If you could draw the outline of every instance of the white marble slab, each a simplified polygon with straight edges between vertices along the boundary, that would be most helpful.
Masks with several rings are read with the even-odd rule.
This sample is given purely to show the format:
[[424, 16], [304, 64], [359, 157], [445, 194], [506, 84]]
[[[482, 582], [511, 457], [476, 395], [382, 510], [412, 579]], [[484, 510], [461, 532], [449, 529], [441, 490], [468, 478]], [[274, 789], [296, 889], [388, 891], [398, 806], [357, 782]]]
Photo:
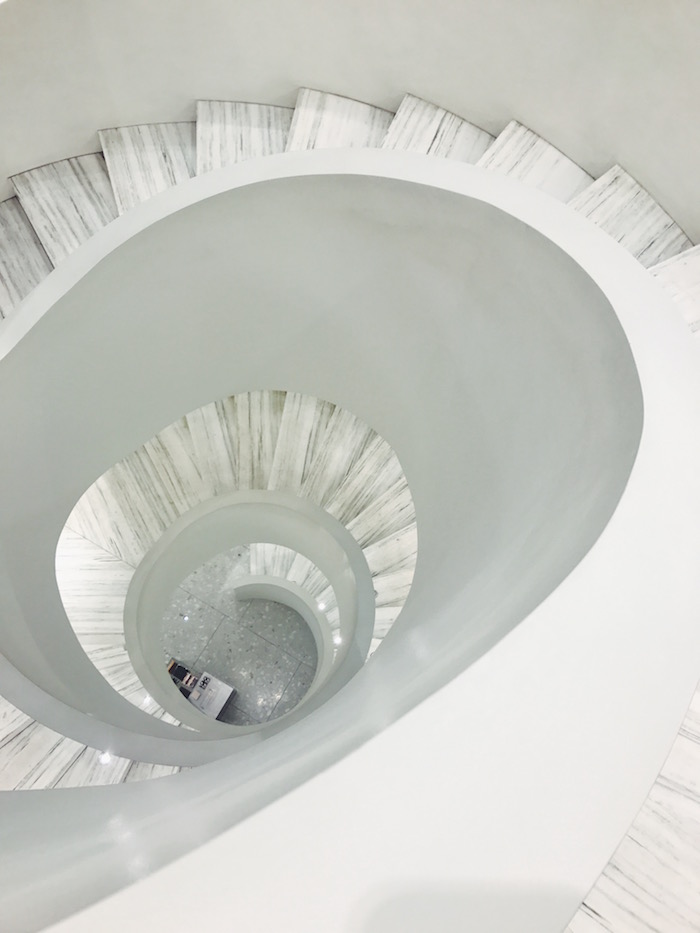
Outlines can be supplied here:
[[565, 155], [531, 130], [516, 121], [511, 121], [498, 136], [495, 141], [476, 164], [480, 167], [500, 173], [537, 188], [561, 201], [568, 201], [592, 183], [592, 177]]
[[312, 149], [380, 147], [393, 118], [393, 113], [371, 105], [336, 95], [302, 87], [298, 94], [287, 145], [287, 151]]
[[678, 736], [651, 792], [611, 860], [568, 927], [566, 933], [687, 933], [700, 930], [700, 848], [697, 843], [700, 832], [700, 689], [695, 694]]
[[248, 159], [268, 156], [285, 151], [293, 114], [293, 108], [244, 102], [216, 101], [201, 101], [197, 102], [196, 145], [197, 163], [196, 167], [197, 175], [229, 166]]
[[382, 148], [415, 152], [440, 157], [449, 158], [472, 164], [477, 162], [495, 139], [492, 135], [467, 121], [444, 109], [407, 93], [401, 103], [382, 143]]
[[32, 723], [32, 719], [7, 700], [0, 696], [0, 742], [6, 741], [16, 735], [25, 728]]
[[129, 759], [110, 755], [107, 760], [102, 750], [84, 747], [78, 756], [51, 786], [59, 788], [70, 787], [99, 786], [124, 782], [127, 773], [134, 763]]
[[415, 521], [415, 511], [412, 498], [405, 477], [401, 479], [370, 503], [363, 511], [347, 523], [346, 527], [363, 549], [378, 541], [404, 529]]
[[17, 198], [14, 197], [0, 203], [0, 319], [7, 318], [18, 306], [25, 297], [49, 274], [53, 267], [47, 255]]
[[412, 579], [417, 556], [417, 530], [415, 521], [400, 531], [383, 538], [364, 548], [364, 554], [373, 577], [382, 574], [405, 570], [409, 571]]
[[598, 225], [648, 268], [691, 248], [692, 243], [674, 221], [640, 184], [619, 166], [615, 165], [580, 194], [570, 201], [570, 206]]
[[359, 460], [372, 438], [376, 435], [369, 426], [344, 409], [336, 408], [332, 411], [324, 431], [317, 432], [318, 444], [302, 481], [301, 494], [323, 508], [353, 472]]
[[126, 594], [135, 569], [107, 551], [66, 527], [60, 537], [56, 553], [56, 579], [67, 617], [83, 648], [94, 665], [112, 687], [129, 701], [153, 715], [165, 713], [150, 697], [137, 675], [125, 648], [123, 614]]
[[172, 766], [162, 765], [140, 762], [132, 762], [124, 777], [124, 783], [129, 783], [144, 780], [168, 776], [189, 769]]
[[117, 216], [117, 208], [103, 156], [99, 152], [48, 164], [13, 176], [11, 180], [23, 208], [51, 262], [56, 265], [104, 226]]
[[694, 333], [700, 331], [700, 246], [696, 246], [681, 253], [657, 265], [651, 267], [649, 271], [655, 276], [660, 284], [668, 291], [675, 301], [684, 319]]
[[389, 444], [382, 438], [375, 434], [371, 439], [352, 470], [324, 502], [324, 508], [340, 522], [347, 527], [348, 523], [354, 519], [402, 479], [403, 473], [399, 460]]
[[268, 489], [288, 491], [300, 495], [304, 478], [310, 471], [323, 434], [332, 414], [334, 406], [315, 397], [289, 392], [286, 396], [268, 484]]
[[79, 754], [82, 749], [81, 745], [66, 738], [37, 722], [32, 721], [23, 729], [0, 743], [0, 759], [2, 766], [0, 773], [0, 789], [4, 790], [37, 788], [50, 786]]
[[230, 447], [235, 451], [238, 489], [265, 489], [269, 487], [286, 400], [286, 393], [277, 391], [254, 391], [237, 395], [220, 406], [225, 426], [231, 437]]
[[196, 158], [195, 122], [178, 122], [129, 126], [100, 130], [99, 136], [117, 206], [120, 214], [161, 192], [190, 178], [195, 174]]

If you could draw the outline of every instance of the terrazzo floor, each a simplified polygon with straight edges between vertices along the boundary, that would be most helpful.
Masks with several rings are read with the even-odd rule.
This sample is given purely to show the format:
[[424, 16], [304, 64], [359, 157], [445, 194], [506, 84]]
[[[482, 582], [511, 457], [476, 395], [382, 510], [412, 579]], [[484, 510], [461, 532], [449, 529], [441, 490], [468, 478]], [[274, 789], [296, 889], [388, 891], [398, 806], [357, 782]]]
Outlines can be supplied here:
[[162, 620], [161, 635], [165, 661], [175, 658], [197, 673], [206, 672], [234, 687], [237, 693], [224, 709], [220, 721], [238, 725], [254, 725], [276, 719], [293, 709], [305, 695], [311, 685], [317, 666], [317, 651], [314, 637], [308, 625], [297, 612], [282, 604], [266, 599], [236, 600], [231, 583], [244, 569], [247, 549], [240, 548], [219, 555], [189, 575], [174, 592], [170, 606]]

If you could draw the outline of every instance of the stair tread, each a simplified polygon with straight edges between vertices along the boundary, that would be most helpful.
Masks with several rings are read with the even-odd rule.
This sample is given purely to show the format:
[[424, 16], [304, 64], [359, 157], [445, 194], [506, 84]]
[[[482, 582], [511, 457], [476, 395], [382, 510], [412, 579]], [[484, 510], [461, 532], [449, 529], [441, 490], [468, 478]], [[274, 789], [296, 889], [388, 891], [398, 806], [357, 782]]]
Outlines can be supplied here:
[[303, 88], [298, 93], [287, 144], [287, 151], [313, 149], [379, 147], [383, 140], [394, 116], [391, 112], [378, 107], [334, 94]]
[[12, 197], [0, 204], [0, 319], [9, 317], [28, 294], [52, 271], [53, 267], [17, 197]]
[[100, 130], [99, 135], [117, 207], [121, 214], [159, 193], [192, 177], [196, 173], [195, 122], [177, 122], [126, 126]]
[[23, 790], [59, 787], [73, 787], [96, 786], [145, 779], [178, 772], [181, 767], [156, 765], [113, 756], [106, 762], [100, 760], [101, 750], [91, 748], [58, 733], [23, 713], [8, 701], [0, 696], [0, 749], [2, 765], [0, 769], [0, 790]]
[[198, 175], [229, 166], [248, 159], [268, 156], [285, 152], [294, 109], [289, 107], [233, 101], [209, 101], [199, 100], [197, 106], [196, 141], [196, 170]]
[[51, 262], [56, 265], [117, 216], [117, 208], [103, 156], [98, 152], [48, 164], [13, 176], [11, 180], [24, 210]]
[[415, 152], [440, 157], [449, 158], [473, 164], [482, 156], [495, 139], [492, 135], [464, 119], [444, 109], [407, 93], [399, 107], [382, 144], [382, 148]]
[[681, 313], [692, 331], [696, 332], [700, 330], [700, 246], [695, 246], [650, 268], [650, 272], [656, 277], [659, 282], [673, 297]]
[[598, 225], [648, 268], [693, 246], [683, 231], [642, 186], [618, 165], [615, 165], [583, 191], [571, 200], [569, 206]]
[[578, 165], [541, 137], [513, 119], [505, 128], [476, 164], [480, 167], [495, 171], [537, 188], [561, 201], [568, 201], [591, 184], [593, 178]]
[[366, 508], [347, 523], [346, 527], [363, 549], [378, 541], [401, 531], [415, 521], [414, 505], [406, 479], [402, 476], [393, 486], [386, 490], [369, 504]]

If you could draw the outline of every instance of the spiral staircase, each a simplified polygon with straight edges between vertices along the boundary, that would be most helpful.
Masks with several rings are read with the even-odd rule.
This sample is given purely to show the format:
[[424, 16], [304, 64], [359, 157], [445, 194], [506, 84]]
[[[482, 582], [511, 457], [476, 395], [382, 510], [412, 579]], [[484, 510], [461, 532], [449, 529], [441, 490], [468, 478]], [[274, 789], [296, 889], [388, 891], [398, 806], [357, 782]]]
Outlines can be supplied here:
[[[253, 813], [262, 803], [246, 804], [248, 788], [264, 770], [254, 751], [267, 744], [273, 750], [267, 803], [299, 784], [297, 794], [317, 788], [313, 722], [322, 722], [326, 737], [344, 730], [351, 736], [352, 706], [335, 722], [320, 704], [270, 731], [268, 741], [229, 740], [216, 743], [177, 726], [179, 720], [149, 698], [123, 647], [123, 606], [133, 572], [177, 517], [235, 489], [275, 490], [309, 498], [345, 526], [362, 549], [375, 586], [374, 636], [364, 653], [378, 652], [365, 669], [368, 674], [401, 655], [401, 617], [416, 566], [417, 534], [422, 535], [420, 497], [416, 495], [416, 509], [397, 455], [373, 427], [393, 443], [392, 425], [379, 415], [376, 423], [351, 416], [352, 404], [339, 397], [332, 403], [312, 398], [303, 379], [287, 392], [237, 383], [230, 395], [217, 395], [207, 385], [196, 409], [183, 407], [180, 397], [139, 422], [131, 434], [141, 445], [90, 455], [81, 476], [95, 480], [89, 488], [76, 478], [68, 509], [64, 496], [56, 510], [61, 513], [63, 536], [53, 541], [59, 587], [68, 619], [59, 620], [66, 633], [82, 642], [100, 686], [83, 667], [74, 666], [101, 697], [93, 713], [82, 710], [67, 684], [71, 665], [60, 674], [66, 683], [60, 688], [48, 667], [43, 680], [17, 640], [5, 635], [7, 650], [3, 676], [8, 696], [0, 701], [0, 775], [3, 790], [47, 788], [37, 805], [66, 793], [63, 788], [116, 783], [140, 786], [73, 791], [82, 796], [81, 811], [86, 821], [113, 812], [100, 846], [111, 851], [100, 865], [102, 879], [92, 890], [60, 896], [61, 876], [53, 867], [45, 899], [31, 911], [7, 891], [4, 898], [10, 930], [37, 929], [143, 877], [184, 850], [152, 847], [145, 862], [139, 860], [144, 837], [133, 828], [140, 819], [148, 834], [146, 813], [161, 792], [164, 800], [181, 801], [174, 784], [188, 781], [186, 793], [207, 795], [207, 781], [227, 781], [235, 771], [237, 801], [218, 818], [187, 829], [188, 845], [201, 844], [200, 856], [206, 857], [211, 837]], [[95, 365], [88, 363], [87, 385], [99, 385], [100, 354], [110, 353], [99, 332], [102, 313], [95, 304], [104, 282], [90, 290], [90, 269], [112, 251], [127, 253], [129, 240], [143, 244], [144, 264], [154, 258], [142, 232], [172, 212], [176, 223], [204, 199], [216, 200], [216, 189], [197, 188], [199, 176], [222, 179], [222, 191], [239, 184], [244, 199], [247, 186], [279, 184], [288, 164], [292, 173], [348, 176], [349, 199], [370, 212], [382, 189], [353, 192], [350, 178], [393, 170], [391, 159], [407, 152], [407, 162], [396, 162], [396, 183], [416, 169], [426, 189], [444, 171], [445, 184], [459, 185], [463, 170], [476, 191], [481, 185], [498, 203], [500, 178], [507, 179], [503, 191], [555, 221], [574, 212], [575, 235], [600, 243], [597, 227], [649, 272], [643, 274], [656, 301], [651, 275], [670, 297], [660, 314], [668, 319], [672, 301], [692, 333], [700, 328], [700, 254], [680, 226], [631, 175], [616, 164], [594, 177], [523, 124], [512, 119], [496, 134], [414, 94], [406, 94], [394, 112], [331, 93], [301, 88], [294, 107], [201, 99], [196, 107], [196, 120], [122, 126], [99, 131], [100, 152], [83, 154], [19, 172], [11, 178], [15, 194], [0, 204], [0, 309], [8, 347], [18, 346], [3, 359], [9, 383], [21, 369], [22, 341], [30, 348], [39, 308], [54, 281], [60, 290], [82, 286], [95, 310]], [[700, 746], [696, 695], [665, 764], [643, 806], [609, 864], [567, 928], [572, 933], [595, 931], [694, 930], [700, 923], [697, 884], [700, 856], [697, 785]], [[368, 721], [346, 747], [335, 745], [324, 767], [384, 730], [395, 734], [415, 723], [406, 713], [417, 702], [389, 701], [377, 675], [364, 694], [349, 681], [343, 690]], [[406, 624], [412, 657], [427, 668], [439, 658], [447, 681], [480, 655], [476, 653], [466, 663], [455, 641], [438, 642], [449, 630], [436, 624], [434, 637], [410, 628], [410, 619], [433, 612], [434, 604], [418, 595]], [[277, 544], [258, 550], [259, 569], [267, 576], [291, 576], [319, 599], [318, 574], [309, 563], [301, 575]], [[595, 529], [558, 573], [558, 581], [570, 573], [602, 532], [626, 484], [631, 462], [623, 479], [616, 478]], [[515, 621], [490, 630], [484, 619], [468, 637], [488, 648], [528, 614], [522, 611]], [[296, 733], [305, 755], [293, 776], [283, 774], [291, 740]], [[89, 910], [58, 925], [62, 929], [95, 929]], [[294, 826], [268, 808], [269, 832], [294, 832]], [[260, 411], [274, 411], [274, 423], [240, 415], [252, 409], [251, 398], [262, 400]], [[627, 423], [632, 437], [635, 417], [622, 405], [622, 420], [609, 428], [613, 437]], [[66, 831], [55, 811], [37, 836]], [[138, 710], [122, 713], [104, 679]], [[333, 928], [326, 905], [307, 928]], [[339, 150], [326, 167], [305, 152]], [[456, 484], [461, 468], [443, 464], [446, 484]], [[298, 289], [289, 295], [290, 315], [306, 297]], [[120, 807], [131, 808], [129, 831], [120, 829]], [[616, 350], [620, 360], [619, 393], [625, 398], [623, 350]], [[69, 327], [85, 322], [68, 306], [64, 313]], [[114, 923], [134, 909], [134, 903], [115, 907]], [[153, 878], [155, 897], [162, 897], [163, 872]], [[297, 352], [293, 328], [285, 333], [291, 355]], [[398, 267], [389, 264], [385, 300]], [[82, 443], [80, 425], [63, 425], [74, 432], [74, 443]], [[239, 828], [239, 841], [254, 830], [253, 821]], [[186, 772], [167, 781], [145, 781], [181, 770]], [[21, 831], [23, 811], [18, 807], [13, 839]], [[429, 564], [441, 584], [439, 568], [443, 553]], [[546, 594], [544, 590], [524, 604], [533, 609]], [[113, 229], [121, 239], [109, 244], [103, 235]], [[26, 870], [26, 861], [6, 874], [11, 887], [14, 872]], [[78, 852], [82, 842], [72, 843], [67, 831], [68, 852]], [[304, 189], [299, 202], [314, 201], [311, 189]], [[606, 352], [591, 334], [593, 354]], [[463, 915], [464, 901], [456, 899], [455, 918]], [[126, 417], [133, 415], [138, 395], [130, 399]], [[244, 447], [252, 453], [246, 467], [239, 451]], [[552, 921], [551, 929], [561, 929], [561, 910]], [[127, 867], [105, 880], [118, 861]], [[13, 573], [27, 556], [20, 547]], [[206, 259], [206, 243], [191, 247]], [[372, 702], [389, 713], [371, 714]], [[478, 562], [478, 547], [464, 556]], [[446, 209], [444, 222], [449, 229], [454, 220]], [[579, 363], [573, 354], [567, 364], [575, 370]], [[647, 418], [653, 421], [653, 402], [648, 402]], [[422, 700], [437, 688], [425, 685]], [[13, 440], [20, 444], [24, 436], [19, 428]], [[35, 641], [39, 629], [23, 633]], [[292, 196], [280, 186], [281, 201]], [[163, 354], [173, 349], [164, 337]], [[130, 262], [140, 263], [138, 247]], [[239, 202], [231, 201], [229, 211], [236, 212]], [[593, 232], [583, 232], [582, 217]], [[450, 890], [440, 896], [450, 904]], [[400, 770], [392, 776], [400, 787]], [[451, 400], [458, 411], [463, 400]], [[527, 913], [527, 900], [517, 907]], [[436, 542], [427, 532], [428, 547]], [[326, 588], [324, 602], [333, 598]]]

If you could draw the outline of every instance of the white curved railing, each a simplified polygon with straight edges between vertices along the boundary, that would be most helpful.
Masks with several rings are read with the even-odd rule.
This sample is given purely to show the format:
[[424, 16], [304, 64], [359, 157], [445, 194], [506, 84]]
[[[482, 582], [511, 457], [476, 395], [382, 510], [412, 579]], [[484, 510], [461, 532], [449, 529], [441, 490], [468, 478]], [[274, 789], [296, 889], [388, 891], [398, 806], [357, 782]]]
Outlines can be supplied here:
[[[280, 735], [236, 761], [235, 773], [226, 760], [177, 778], [164, 796], [170, 803], [186, 794], [197, 828], [192, 827], [193, 838], [207, 839], [214, 826], [232, 822], [313, 773], [317, 776], [307, 786], [277, 802], [273, 812], [283, 825], [304, 809], [304, 796], [320, 792], [319, 800], [342, 797], [342, 788], [372, 773], [387, 773], [389, 754], [405, 762], [401, 780], [416, 791], [433, 781], [436, 773], [459, 775], [462, 812], [455, 812], [453, 793], [415, 814], [414, 834], [429, 848], [433, 870], [444, 874], [448, 852], [430, 843], [432, 828], [449, 819], [453, 838], [460, 837], [463, 872], [485, 871], [502, 883], [517, 878], [517, 867], [536, 850], [538, 879], [560, 878], [566, 893], [552, 905], [537, 905], [532, 914], [542, 931], [567, 918], [629, 819], [661, 757], [671, 726], [677, 722], [693, 676], [687, 650], [696, 636], [690, 629], [688, 607], [696, 595], [694, 582], [680, 575], [669, 542], [686, 544], [689, 559], [695, 548], [692, 516], [698, 507], [690, 481], [698, 459], [697, 441], [687, 429], [694, 413], [691, 398], [696, 385], [693, 346], [671, 315], [653, 317], [656, 309], [668, 307], [660, 293], [649, 287], [649, 279], [622, 251], [583, 221], [537, 194], [523, 190], [504, 179], [487, 178], [478, 170], [439, 164], [426, 169], [424, 159], [387, 153], [326, 153], [280, 156], [264, 168], [261, 162], [200, 179], [160, 197], [112, 226], [55, 273], [51, 286], [61, 288], [69, 269], [74, 276], [81, 264], [90, 262], [88, 247], [105, 249], [105, 259], [84, 282], [83, 291], [87, 301], [96, 286], [109, 302], [124, 302], [117, 283], [127, 282], [134, 295], [144, 286], [142, 262], [135, 275], [125, 281], [120, 263], [130, 265], [137, 254], [127, 244], [107, 257], [116, 239], [127, 236], [154, 216], [231, 184], [280, 175], [327, 174], [331, 183], [311, 177], [296, 187], [283, 180], [243, 191], [235, 201], [234, 227], [245, 224], [246, 236], [256, 240], [259, 218], [268, 212], [267, 189], [286, 210], [302, 246], [311, 244], [312, 223], [321, 221], [326, 261], [332, 264], [331, 270], [314, 269], [321, 280], [313, 290], [316, 302], [332, 293], [335, 325], [341, 327], [352, 305], [354, 326], [378, 322], [370, 307], [364, 309], [349, 279], [347, 294], [336, 281], [334, 290], [328, 291], [329, 275], [339, 276], [338, 264], [328, 246], [328, 219], [337, 216], [354, 219], [333, 244], [343, 244], [345, 261], [350, 247], [365, 277], [362, 296], [370, 302], [383, 293], [387, 264], [378, 267], [370, 261], [373, 243], [381, 229], [382, 245], [391, 247], [388, 268], [398, 269], [413, 219], [420, 217], [422, 231], [434, 230], [436, 250], [430, 261], [438, 263], [445, 286], [450, 282], [455, 293], [442, 292], [444, 307], [435, 308], [427, 302], [430, 274], [409, 278], [412, 291], [392, 276], [392, 295], [399, 307], [391, 312], [397, 323], [408, 307], [418, 308], [415, 291], [420, 281], [420, 299], [429, 310], [411, 318], [413, 328], [405, 333], [391, 327], [394, 354], [390, 376], [379, 381], [379, 363], [386, 360], [364, 340], [367, 386], [342, 385], [338, 373], [317, 365], [312, 379], [335, 388], [326, 397], [348, 399], [354, 396], [358, 413], [372, 408], [372, 397], [381, 381], [386, 391], [383, 431], [405, 458], [406, 471], [413, 486], [419, 518], [424, 507], [427, 549], [423, 572], [417, 574], [415, 599], [406, 607], [401, 636], [392, 636], [393, 650], [381, 652], [339, 696], [295, 728], [294, 739]], [[505, 422], [505, 435], [500, 439], [513, 458], [492, 458], [521, 483], [520, 496], [509, 495], [512, 487], [502, 474], [495, 489], [499, 493], [475, 515], [483, 520], [479, 549], [490, 539], [501, 547], [497, 576], [485, 568], [461, 586], [458, 566], [465, 567], [465, 553], [478, 566], [477, 549], [464, 546], [469, 526], [463, 520], [477, 505], [464, 486], [464, 475], [485, 477], [489, 458], [476, 456], [477, 452], [494, 454], [500, 440], [473, 396], [465, 393], [471, 404], [457, 433], [453, 410], [448, 415], [435, 407], [436, 399], [454, 398], [456, 385], [489, 385], [487, 360], [475, 358], [468, 339], [488, 325], [472, 296], [488, 295], [499, 318], [492, 345], [502, 351], [509, 347], [507, 323], [518, 332], [517, 355], [509, 353], [500, 362], [499, 380], [491, 379], [491, 405], [503, 404], [502, 415], [509, 411], [510, 393], [497, 394], [502, 371], [510, 385], [526, 395], [544, 384], [531, 385], [530, 377], [551, 362], [544, 351], [556, 342], [581, 369], [575, 395], [583, 409], [573, 408], [563, 391], [567, 373], [559, 367], [548, 370], [558, 388], [556, 400], [548, 396], [543, 425], [554, 415], [563, 449], [547, 443], [543, 434], [528, 473], [526, 451], [537, 433], [519, 406], [518, 420]], [[374, 741], [325, 774], [318, 774], [319, 768], [366, 739], [458, 671], [486, 644], [528, 612], [560, 577], [568, 572], [589, 546], [581, 540], [568, 555], [562, 554], [563, 543], [574, 540], [553, 522], [556, 501], [562, 508], [573, 507], [567, 498], [557, 500], [560, 477], [575, 483], [585, 476], [591, 498], [572, 497], [579, 512], [559, 515], [582, 535], [596, 537], [601, 526], [589, 511], [606, 475], [611, 483], [607, 508], [612, 508], [625, 480], [620, 465], [634, 454], [638, 410], [635, 381], [623, 343], [600, 295], [576, 266], [535, 234], [487, 206], [488, 201], [525, 221], [529, 226], [546, 234], [588, 271], [612, 301], [633, 350], [645, 395], [645, 423], [638, 458], [625, 494], [600, 540], [565, 581], [519, 630], [490, 650], [488, 655]], [[396, 828], [369, 858], [377, 883], [388, 883], [417, 867], [418, 852], [387, 852], [393, 838], [400, 838], [398, 818], [405, 819], [405, 799], [393, 801], [375, 787], [376, 801], [370, 817]], [[150, 790], [137, 795], [127, 787], [111, 790], [141, 855], [161, 864], [172, 841], [169, 829], [153, 810], [146, 839], [141, 822], [145, 800], [152, 808], [154, 797]], [[177, 257], [180, 239], [199, 225], [211, 232], [212, 242], [220, 235], [222, 222], [231, 222], [231, 194], [199, 204], [149, 231]], [[591, 827], [574, 861], [564, 868], [552, 859], [571, 830], [571, 813], [585, 806], [595, 786], [610, 788], [610, 819], [605, 826]], [[647, 677], [663, 661], [660, 681], [673, 672], [675, 691], [665, 697], [662, 711], [655, 696], [653, 707], [658, 718], [653, 737], [638, 738], [639, 760], [626, 766], [613, 739], [652, 708]], [[442, 467], [446, 481], [436, 491], [433, 468], [439, 447], [426, 449], [424, 427], [416, 424], [415, 411], [423, 410], [434, 437], [449, 437], [454, 461]], [[610, 706], [617, 687], [610, 681], [595, 685], [600, 694], [592, 700], [588, 688], [606, 671], [621, 671], [631, 650], [640, 668], [630, 676], [624, 705]], [[68, 811], [52, 816], [51, 832], [62, 822], [62, 851], [71, 857], [72, 871], [82, 864], [77, 848], [85, 843], [84, 831], [69, 827]], [[445, 372], [445, 385], [427, 385], [426, 349], [432, 346], [452, 355], [461, 365]], [[318, 360], [311, 323], [315, 321], [326, 341], [332, 332], [328, 322], [312, 309], [305, 315], [300, 304], [299, 324], [311, 346], [298, 348], [302, 360]], [[587, 465], [569, 456], [583, 430], [590, 444], [599, 444], [606, 430], [611, 443], [609, 469], [601, 455]], [[114, 888], [124, 883], [126, 863], [109, 846], [92, 865], [92, 878], [103, 878], [109, 867]], [[22, 372], [21, 356], [28, 361], [43, 339], [54, 337], [49, 317], [7, 357]], [[518, 269], [511, 282], [499, 281], [494, 269], [482, 268], [471, 257], [488, 255], [482, 247], [495, 242], [507, 269]], [[110, 411], [121, 431], [144, 436], [156, 409], [141, 414], [128, 427], [118, 415], [130, 402], [110, 400]], [[81, 802], [82, 820], [93, 818], [94, 840], [110, 832], [98, 794]], [[652, 620], [662, 607], [674, 630], [674, 640], [664, 659], [659, 658], [659, 644], [666, 639], [653, 625], [639, 627], [640, 618]], [[150, 898], [158, 896], [158, 880], [154, 878], [147, 888], [125, 894], [113, 910], [133, 910], [138, 902], [147, 908]], [[527, 517], [528, 536], [511, 523], [506, 537], [499, 526], [517, 501], [536, 511]], [[231, 846], [251, 832], [262, 833], [267, 817], [263, 814], [232, 831], [217, 845]], [[337, 916], [344, 917], [353, 904], [334, 882], [324, 887], [324, 898], [335, 898]], [[253, 878], [247, 892], [240, 891], [241, 916], [251, 918], [253, 910], [261, 910]], [[536, 463], [537, 488], [548, 475], [547, 503], [522, 493]], [[110, 349], [116, 354], [115, 338], [130, 329], [129, 312], [114, 330], [105, 310], [99, 324], [111, 330]], [[52, 311], [52, 318], [76, 316], [90, 325], [73, 297], [67, 294], [63, 310]], [[326, 835], [338, 830], [337, 818], [314, 830], [314, 839], [327, 860]], [[186, 327], [185, 306], [189, 296], [185, 294], [181, 311], [168, 306], [168, 319], [196, 339], [195, 330]], [[499, 594], [500, 625], [481, 631], [478, 620], [487, 607], [494, 626], [494, 592]], [[505, 711], [517, 720], [519, 732], [508, 728], [508, 759], [500, 757]], [[252, 243], [236, 271], [247, 289], [253, 285], [252, 271], [248, 279], [239, 274], [256, 254], [257, 243]], [[214, 868], [217, 846], [208, 846], [190, 858]], [[286, 369], [269, 344], [253, 362], [258, 368], [266, 361]], [[172, 384], [174, 399], [163, 397], [160, 404], [185, 409], [182, 386]], [[673, 592], [661, 592], [644, 569], [674, 580]], [[244, 782], [265, 767], [271, 769], [265, 785], [247, 789]], [[403, 226], [388, 237], [381, 219], [399, 213]], [[104, 459], [127, 442], [101, 432], [100, 439], [113, 448], [99, 453]], [[139, 253], [158, 263], [145, 231], [138, 239]], [[517, 712], [502, 691], [505, 682], [518, 684]], [[353, 845], [333, 859], [339, 882]], [[21, 806], [8, 823], [10, 838], [26, 817]], [[655, 479], [661, 467], [674, 475], [660, 493]], [[48, 281], [27, 304], [27, 316], [37, 312], [41, 289], [46, 295]], [[471, 291], [462, 288], [465, 257], [470, 257]], [[541, 787], [534, 777], [543, 773], [558, 775], [552, 786]], [[22, 869], [22, 847], [8, 881], [16, 884]], [[471, 760], [481, 762], [478, 774], [461, 759], [466, 742]], [[610, 607], [609, 593], [624, 594], [628, 605]], [[500, 907], [500, 929], [509, 929], [508, 904]], [[468, 196], [455, 198], [427, 190], [426, 184]], [[224, 781], [229, 789], [214, 802], [210, 791]], [[357, 347], [337, 345], [342, 358], [350, 360]], [[573, 308], [578, 300], [585, 302], [586, 318], [576, 317]], [[150, 321], [140, 336], [147, 342], [156, 338]], [[581, 362], [592, 339], [598, 342], [585, 367]], [[64, 891], [74, 909], [84, 894]], [[652, 541], [639, 528], [657, 522]], [[527, 787], [527, 811], [522, 813], [520, 792]], [[21, 464], [8, 472], [14, 483], [20, 478]], [[523, 819], [541, 834], [521, 832]], [[470, 619], [469, 644], [464, 641], [464, 619]], [[354, 211], [363, 198], [368, 200], [365, 214]], [[518, 773], [520, 791], [514, 794], [512, 772]], [[557, 683], [563, 686], [555, 704], [550, 701]], [[419, 735], [421, 755], [409, 754]], [[51, 509], [45, 515], [56, 522], [60, 509]], [[245, 321], [246, 334], [256, 331], [255, 322]], [[512, 295], [519, 298], [518, 317], [512, 309]], [[675, 515], [675, 528], [665, 525], [666, 515]], [[609, 352], [606, 369], [596, 354]], [[490, 840], [489, 850], [469, 839]], [[344, 176], [344, 186], [333, 185], [333, 176]], [[542, 573], [547, 562], [549, 567], [541, 578], [532, 573], [537, 565]], [[52, 859], [52, 840], [46, 838], [48, 860]], [[65, 350], [77, 360], [80, 346]], [[410, 417], [405, 416], [407, 401], [414, 401]], [[674, 402], [674, 418], [668, 418], [669, 400]], [[562, 763], [566, 763], [569, 785], [563, 780]], [[580, 418], [585, 410], [596, 413], [596, 418]], [[571, 736], [571, 721], [578, 723], [578, 734]], [[530, 524], [534, 514], [540, 514], [543, 523]], [[555, 321], [555, 327], [541, 330], [545, 321]], [[592, 764], [588, 757], [596, 746], [599, 751]], [[183, 286], [181, 281], [173, 283], [173, 295]], [[279, 250], [288, 269], [291, 258]], [[83, 475], [98, 464], [84, 464]], [[27, 893], [17, 885], [14, 898]], [[74, 487], [81, 478], [71, 476], [69, 485]], [[580, 684], [579, 689], [563, 689], [569, 683]], [[380, 182], [380, 176], [392, 176], [391, 183]], [[668, 354], [657, 352], [661, 342]], [[570, 436], [569, 450], [562, 437]], [[558, 659], [554, 670], [549, 658]], [[52, 875], [46, 887], [56, 884]], [[138, 384], [128, 390], [136, 395]], [[436, 329], [436, 319], [445, 330]], [[379, 333], [380, 345], [387, 339]], [[197, 392], [211, 391], [206, 385]], [[264, 241], [270, 245], [269, 230]], [[181, 872], [176, 865], [169, 872]]]

